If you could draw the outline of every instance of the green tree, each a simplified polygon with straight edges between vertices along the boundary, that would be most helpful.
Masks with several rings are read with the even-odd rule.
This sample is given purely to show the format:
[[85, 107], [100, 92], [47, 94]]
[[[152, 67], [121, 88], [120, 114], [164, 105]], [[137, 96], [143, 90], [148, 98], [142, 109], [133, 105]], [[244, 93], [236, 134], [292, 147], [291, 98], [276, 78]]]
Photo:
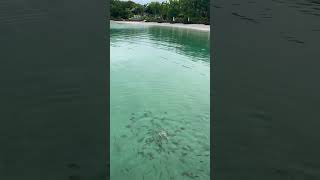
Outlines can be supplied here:
[[191, 23], [209, 23], [210, 15], [209, 9], [210, 5], [210, 0], [169, 0], [166, 2], [158, 3], [160, 2], [152, 2], [148, 4], [144, 5], [138, 4], [131, 1], [111, 0], [111, 18], [117, 18], [128, 19], [135, 15], [140, 15], [146, 17], [152, 21], [158, 21], [160, 17], [162, 20], [169, 21], [173, 21], [174, 18], [179, 18], [179, 22], [185, 22], [191, 20]]
[[161, 4], [158, 2], [152, 2], [148, 4], [146, 10], [147, 13], [154, 16], [154, 17], [159, 16], [160, 16], [161, 10]]
[[168, 17], [173, 19], [174, 18], [178, 16], [180, 12], [180, 5], [179, 0], [169, 0], [169, 4]]

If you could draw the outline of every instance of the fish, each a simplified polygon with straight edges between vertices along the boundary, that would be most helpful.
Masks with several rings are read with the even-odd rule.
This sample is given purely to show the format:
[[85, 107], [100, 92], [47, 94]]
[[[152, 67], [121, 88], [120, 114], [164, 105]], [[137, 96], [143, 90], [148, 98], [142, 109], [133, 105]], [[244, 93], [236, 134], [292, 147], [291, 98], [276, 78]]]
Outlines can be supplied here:
[[142, 142], [144, 139], [144, 137], [143, 137], [136, 142], [140, 142], [138, 143]]
[[177, 145], [175, 146], [179, 145], [179, 143], [174, 141], [172, 141], [172, 144]]
[[188, 149], [186, 147], [182, 147], [183, 150], [187, 151]]
[[132, 118], [128, 119], [135, 122], [135, 117], [130, 117]]
[[186, 145], [191, 151], [192, 149], [189, 145]]
[[154, 159], [154, 155], [150, 152], [146, 154], [149, 156], [149, 160], [150, 160]]

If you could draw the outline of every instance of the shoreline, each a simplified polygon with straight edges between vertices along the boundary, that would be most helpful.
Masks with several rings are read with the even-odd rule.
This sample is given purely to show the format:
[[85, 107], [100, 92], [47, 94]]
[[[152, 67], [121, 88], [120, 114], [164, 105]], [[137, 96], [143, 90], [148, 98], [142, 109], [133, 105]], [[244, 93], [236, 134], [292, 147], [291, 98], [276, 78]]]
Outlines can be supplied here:
[[190, 29], [195, 30], [207, 32], [210, 32], [210, 25], [198, 24], [187, 24], [177, 23], [173, 24], [169, 23], [161, 23], [153, 22], [135, 21], [120, 21], [110, 20], [110, 22], [112, 22], [120, 24], [137, 24], [141, 25], [158, 26], [168, 27], [179, 28]]

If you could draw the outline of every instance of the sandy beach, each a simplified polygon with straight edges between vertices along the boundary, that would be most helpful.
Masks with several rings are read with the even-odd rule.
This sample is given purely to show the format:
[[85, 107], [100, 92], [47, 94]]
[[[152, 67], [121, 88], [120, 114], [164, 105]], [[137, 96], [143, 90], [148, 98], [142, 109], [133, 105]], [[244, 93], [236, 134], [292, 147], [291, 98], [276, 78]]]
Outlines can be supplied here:
[[137, 24], [153, 26], [163, 26], [168, 27], [181, 28], [197, 30], [202, 31], [210, 32], [210, 25], [198, 24], [187, 24], [177, 23], [173, 24], [167, 23], [147, 22], [141, 21], [113, 21], [111, 22], [122, 24]]

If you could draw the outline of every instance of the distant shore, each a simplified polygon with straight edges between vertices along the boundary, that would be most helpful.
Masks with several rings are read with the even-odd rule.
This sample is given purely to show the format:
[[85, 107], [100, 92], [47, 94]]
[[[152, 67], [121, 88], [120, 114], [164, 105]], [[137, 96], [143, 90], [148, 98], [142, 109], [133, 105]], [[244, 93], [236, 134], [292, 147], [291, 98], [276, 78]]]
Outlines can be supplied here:
[[190, 24], [174, 23], [175, 24], [167, 23], [161, 23], [153, 22], [135, 21], [116, 21], [112, 20], [110, 21], [115, 23], [122, 24], [138, 24], [145, 25], [158, 26], [171, 27], [182, 28], [196, 30], [201, 31], [210, 32], [210, 25], [198, 24]]

